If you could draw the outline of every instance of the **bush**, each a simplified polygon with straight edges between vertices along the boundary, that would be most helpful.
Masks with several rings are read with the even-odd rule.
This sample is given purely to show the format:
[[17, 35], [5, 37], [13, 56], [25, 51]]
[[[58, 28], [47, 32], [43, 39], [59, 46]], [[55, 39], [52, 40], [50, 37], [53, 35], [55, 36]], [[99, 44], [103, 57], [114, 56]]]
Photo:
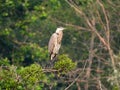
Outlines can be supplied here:
[[65, 73], [75, 68], [76, 67], [76, 63], [74, 63], [70, 58], [69, 59], [67, 55], [62, 55], [58, 57], [58, 61], [55, 63], [54, 68], [60, 71], [62, 71], [62, 73]]

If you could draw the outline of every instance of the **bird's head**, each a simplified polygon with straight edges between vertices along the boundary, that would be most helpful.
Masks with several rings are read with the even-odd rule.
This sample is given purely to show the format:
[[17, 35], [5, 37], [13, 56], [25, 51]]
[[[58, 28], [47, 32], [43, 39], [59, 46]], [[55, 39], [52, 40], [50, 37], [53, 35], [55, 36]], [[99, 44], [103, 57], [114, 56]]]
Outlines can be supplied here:
[[62, 27], [60, 27], [56, 29], [56, 33], [60, 33], [59, 32], [64, 30], [66, 28]]

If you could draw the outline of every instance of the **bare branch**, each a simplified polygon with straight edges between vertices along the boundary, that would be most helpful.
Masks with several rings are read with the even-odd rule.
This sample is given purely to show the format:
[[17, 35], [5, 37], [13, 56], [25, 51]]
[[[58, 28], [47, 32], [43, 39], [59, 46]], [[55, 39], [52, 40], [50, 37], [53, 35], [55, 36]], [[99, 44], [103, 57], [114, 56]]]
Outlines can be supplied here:
[[54, 18], [55, 19], [51, 18], [52, 21], [55, 22], [56, 22], [63, 25], [72, 27], [80, 30], [91, 31], [90, 29], [86, 28], [81, 26], [75, 25], [68, 23], [63, 22]]
[[69, 86], [64, 89], [67, 90], [79, 79], [79, 78], [84, 71], [87, 63], [87, 59], [86, 61], [83, 68], [82, 72], [80, 73], [79, 74], [72, 82]]

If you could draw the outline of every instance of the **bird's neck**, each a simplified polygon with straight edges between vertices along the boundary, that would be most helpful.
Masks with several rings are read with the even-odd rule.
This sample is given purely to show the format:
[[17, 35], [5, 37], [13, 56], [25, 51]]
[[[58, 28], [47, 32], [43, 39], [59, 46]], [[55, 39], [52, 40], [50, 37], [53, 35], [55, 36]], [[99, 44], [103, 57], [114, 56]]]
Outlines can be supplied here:
[[59, 33], [55, 33], [58, 35], [59, 35]]
[[62, 31], [58, 31], [60, 32], [54, 32], [58, 35], [59, 35], [63, 33]]

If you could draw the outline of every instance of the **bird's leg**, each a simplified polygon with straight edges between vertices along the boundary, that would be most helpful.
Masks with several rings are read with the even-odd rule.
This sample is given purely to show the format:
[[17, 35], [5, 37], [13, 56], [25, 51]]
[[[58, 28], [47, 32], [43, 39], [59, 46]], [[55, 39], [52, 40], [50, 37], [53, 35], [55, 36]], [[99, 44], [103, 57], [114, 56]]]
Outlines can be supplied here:
[[48, 68], [54, 67], [53, 66], [55, 56], [56, 55], [52, 53], [49, 55], [50, 59], [47, 65], [45, 66]]
[[54, 53], [51, 53], [50, 55], [50, 59], [48, 65], [47, 63], [46, 67], [53, 67], [55, 62], [56, 62], [58, 54]]
[[46, 68], [52, 68], [53, 66], [53, 60], [49, 60], [49, 61], [46, 66]]
[[57, 60], [58, 56], [58, 54], [55, 54], [54, 59], [53, 57], [53, 62], [54, 64]]
[[57, 55], [59, 54], [54, 54], [54, 56], [50, 62], [50, 66], [53, 67], [56, 60], [57, 60]]

